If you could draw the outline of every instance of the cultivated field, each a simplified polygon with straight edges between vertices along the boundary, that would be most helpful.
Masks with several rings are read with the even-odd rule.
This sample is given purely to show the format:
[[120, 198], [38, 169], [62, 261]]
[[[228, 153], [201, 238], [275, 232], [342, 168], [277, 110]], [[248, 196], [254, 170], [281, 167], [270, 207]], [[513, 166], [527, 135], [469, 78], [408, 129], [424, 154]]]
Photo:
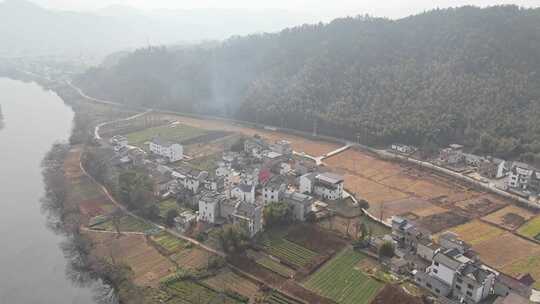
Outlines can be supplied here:
[[286, 278], [290, 278], [294, 275], [295, 271], [292, 269], [268, 257], [264, 256], [265, 257], [257, 258], [256, 263]]
[[332, 231], [337, 232], [344, 236], [348, 236], [353, 237], [360, 233], [360, 226], [363, 222], [371, 231], [374, 236], [382, 236], [386, 234], [390, 233], [390, 229], [383, 225], [370, 219], [366, 216], [360, 216], [356, 218], [349, 219], [338, 216], [334, 216], [318, 222], [318, 225], [324, 228]]
[[84, 233], [92, 240], [95, 246], [93, 253], [97, 256], [109, 260], [113, 257], [116, 263], [124, 263], [132, 269], [134, 277], [134, 281], [137, 285], [157, 287], [161, 279], [175, 272], [175, 265], [162, 255], [154, 248], [147, 243], [144, 236], [135, 234], [123, 235], [119, 237], [115, 234], [86, 231]]
[[139, 131], [127, 134], [126, 137], [128, 138], [129, 144], [142, 147], [146, 141], [150, 141], [154, 137], [159, 137], [163, 139], [180, 143], [182, 141], [197, 137], [205, 134], [205, 131], [200, 129], [180, 124], [174, 124], [162, 126], [149, 128]]
[[150, 237], [157, 244], [164, 249], [169, 253], [175, 253], [181, 250], [188, 244], [187, 242], [172, 235], [164, 231]]
[[343, 240], [328, 232], [313, 225], [295, 225], [288, 230], [285, 239], [320, 254], [326, 254], [333, 253], [342, 249], [346, 244]]
[[251, 299], [255, 297], [260, 294], [259, 287], [257, 284], [237, 274], [229, 269], [224, 269], [216, 275], [204, 280], [203, 283], [218, 291], [223, 291], [230, 290], [242, 295]]
[[364, 258], [364, 256], [351, 250], [347, 249], [327, 263], [307, 280], [304, 285], [308, 288], [341, 304], [367, 304], [371, 302], [383, 286], [383, 284], [370, 278], [354, 267], [360, 261]]
[[[133, 217], [129, 215], [123, 215], [118, 220], [118, 227], [121, 232], [144, 232], [154, 227], [152, 225], [137, 218]], [[116, 231], [113, 219], [107, 221], [97, 225], [93, 226], [92, 229], [108, 231]]]
[[290, 141], [294, 150], [298, 152], [304, 152], [313, 156], [320, 156], [332, 151], [340, 147], [340, 145], [321, 141], [313, 140], [297, 136], [279, 132], [275, 132], [245, 127], [220, 121], [210, 120], [203, 120], [194, 118], [170, 115], [166, 115], [166, 118], [178, 121], [185, 125], [206, 130], [220, 130], [244, 134], [244, 135], [251, 136], [257, 134], [271, 142], [283, 139]]
[[208, 266], [209, 259], [212, 254], [197, 247], [189, 248], [184, 249], [179, 252], [172, 255], [169, 257], [176, 263], [177, 263], [179, 267], [188, 270], [197, 270], [205, 268]]
[[530, 273], [536, 280], [540, 280], [540, 245], [527, 240], [489, 224], [481, 222], [477, 220], [451, 229], [451, 231], [458, 233], [461, 238], [472, 245], [472, 249], [479, 254], [483, 262], [490, 266], [500, 270], [511, 275], [516, 275], [526, 273]]
[[513, 230], [517, 229], [534, 216], [534, 213], [527, 210], [514, 205], [510, 205], [506, 207], [488, 215], [483, 218], [484, 220], [494, 224], [502, 227], [506, 229]]
[[180, 280], [166, 285], [165, 289], [169, 294], [175, 296], [166, 302], [172, 304], [186, 304], [190, 303], [205, 304], [217, 303], [230, 304], [242, 303], [241, 302], [228, 296], [219, 293], [207, 287], [192, 281], [186, 280]]
[[539, 236], [540, 234], [540, 216], [533, 218], [527, 222], [520, 228], [519, 227], [518, 233], [529, 238], [533, 238], [538, 239], [540, 240]]
[[296, 244], [283, 238], [267, 238], [261, 242], [266, 252], [282, 261], [287, 262], [299, 268], [306, 266], [310, 261], [318, 255], [317, 253], [306, 248]]
[[266, 298], [264, 302], [262, 303], [267, 304], [303, 304], [302, 302], [298, 301], [278, 292], [274, 291], [272, 291]]

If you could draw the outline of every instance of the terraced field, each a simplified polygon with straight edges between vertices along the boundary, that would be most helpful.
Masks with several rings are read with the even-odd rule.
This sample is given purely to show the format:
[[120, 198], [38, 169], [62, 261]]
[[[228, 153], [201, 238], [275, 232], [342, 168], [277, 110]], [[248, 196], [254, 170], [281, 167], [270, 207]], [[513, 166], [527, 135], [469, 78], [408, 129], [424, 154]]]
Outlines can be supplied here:
[[151, 237], [153, 241], [154, 241], [160, 246], [167, 250], [168, 252], [173, 253], [174, 253], [184, 248], [187, 243], [187, 242], [176, 237], [166, 232], [160, 232], [160, 233]]
[[166, 292], [173, 296], [173, 297], [166, 302], [170, 304], [207, 304], [214, 303], [233, 304], [242, 303], [242, 302], [217, 292], [209, 288], [191, 281], [186, 280], [183, 280], [168, 284], [165, 288]]
[[279, 263], [267, 257], [264, 257], [257, 260], [256, 263], [280, 275], [286, 278], [290, 278], [294, 274], [294, 270]]
[[276, 238], [274, 239], [267, 239], [262, 242], [263, 246], [268, 253], [278, 258], [283, 261], [286, 261], [297, 267], [301, 268], [311, 261], [311, 260], [319, 254], [306, 248], [296, 244], [283, 238]]
[[[152, 228], [153, 226], [143, 221], [129, 215], [125, 215], [118, 220], [118, 224], [120, 231], [125, 232], [143, 232]], [[109, 220], [105, 222], [92, 227], [93, 229], [109, 231], [116, 231], [112, 220]]]
[[370, 278], [360, 271], [354, 268], [360, 261], [365, 258], [362, 254], [357, 253], [347, 248], [337, 256], [328, 262], [305, 282], [305, 287], [335, 301], [340, 304], [369, 304], [385, 285]]
[[274, 291], [272, 291], [270, 295], [265, 299], [264, 304], [303, 304], [303, 303], [287, 296], [278, 292]]

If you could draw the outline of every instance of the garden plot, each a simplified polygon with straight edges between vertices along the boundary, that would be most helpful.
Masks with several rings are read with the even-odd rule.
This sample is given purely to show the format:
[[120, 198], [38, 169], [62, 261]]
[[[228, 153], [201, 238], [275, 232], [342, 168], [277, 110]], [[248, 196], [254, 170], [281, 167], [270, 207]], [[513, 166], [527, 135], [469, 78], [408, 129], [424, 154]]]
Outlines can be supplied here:
[[192, 248], [187, 248], [181, 251], [170, 256], [171, 259], [176, 263], [177, 263], [180, 268], [188, 270], [197, 270], [202, 269], [208, 267], [209, 259], [213, 254], [198, 248], [194, 247]]
[[[117, 220], [119, 229], [122, 232], [144, 232], [155, 227], [153, 225], [130, 215], [124, 215]], [[92, 229], [98, 230], [111, 231], [116, 231], [113, 219], [110, 219], [106, 221], [97, 225], [92, 226]]]
[[318, 228], [313, 225], [296, 225], [289, 229], [285, 238], [286, 239], [319, 254], [325, 254], [341, 250], [346, 244], [345, 242], [334, 235]]
[[418, 224], [432, 233], [438, 233], [442, 231], [447, 230], [453, 227], [467, 223], [471, 219], [464, 216], [456, 213], [452, 211], [446, 211], [448, 212], [439, 213], [424, 217], [417, 221]]
[[[508, 232], [496, 237], [473, 246], [473, 250], [479, 254], [483, 262], [490, 266], [494, 267], [497, 269], [504, 269], [515, 263], [536, 255], [540, 254], [540, 245], [537, 244], [519, 237]], [[529, 272], [534, 269], [530, 269], [525, 272]], [[536, 277], [537, 281], [540, 278]]]
[[188, 244], [187, 242], [172, 235], [164, 231], [163, 231], [158, 234], [151, 236], [151, 239], [157, 244], [168, 252], [172, 254], [177, 252], [181, 250]]
[[303, 304], [303, 302], [301, 302], [285, 295], [276, 291], [272, 291], [265, 299], [263, 303], [266, 304]]
[[529, 273], [536, 281], [532, 288], [540, 289], [540, 252], [534, 252], [528, 256], [514, 262], [502, 268], [502, 271], [512, 276], [516, 277], [520, 275]]
[[202, 282], [206, 285], [217, 291], [221, 292], [228, 291], [233, 291], [241, 295], [251, 299], [255, 298], [256, 296], [260, 294], [259, 287], [258, 285], [250, 280], [245, 278], [242, 276], [237, 274], [229, 269], [224, 269], [216, 275], [206, 279]]
[[367, 304], [371, 302], [382, 288], [384, 284], [370, 278], [354, 267], [365, 257], [363, 255], [347, 249], [328, 262], [307, 280], [304, 285], [309, 289], [333, 300], [340, 304]]
[[165, 302], [169, 304], [208, 304], [215, 303], [230, 304], [243, 303], [226, 295], [219, 293], [208, 287], [189, 280], [180, 280], [175, 282], [166, 284], [164, 290], [173, 297], [169, 300]]
[[497, 210], [505, 207], [508, 203], [499, 200], [490, 195], [485, 195], [469, 200], [468, 200], [455, 203], [455, 206], [468, 213], [475, 217], [479, 217], [484, 216]]
[[527, 221], [533, 217], [535, 214], [523, 208], [514, 205], [510, 205], [495, 212], [483, 217], [484, 220], [509, 230], [515, 230], [521, 226]]
[[529, 238], [533, 238], [539, 240], [540, 240], [540, 216], [538, 216], [533, 218], [527, 222], [521, 227], [517, 230], [519, 234]]
[[374, 236], [382, 236], [389, 233], [390, 229], [383, 225], [371, 219], [366, 216], [360, 216], [356, 218], [349, 219], [338, 216], [332, 216], [334, 217], [327, 218], [321, 221], [319, 221], [318, 225], [326, 229], [334, 231], [339, 233], [344, 236], [354, 236], [360, 233], [360, 226], [363, 222], [371, 231]]
[[292, 269], [266, 256], [264, 256], [257, 259], [256, 258], [256, 263], [268, 269], [269, 270], [274, 272], [284, 277], [285, 278], [290, 278], [294, 275], [295, 271]]
[[262, 241], [262, 245], [267, 253], [279, 259], [284, 262], [287, 262], [299, 268], [306, 266], [310, 261], [318, 255], [317, 253], [306, 248], [296, 244], [283, 238], [269, 238]]
[[118, 236], [114, 234], [86, 231], [83, 233], [91, 238], [94, 244], [93, 252], [96, 256], [110, 260], [112, 256], [116, 262], [123, 263], [130, 267], [133, 272], [134, 283], [141, 286], [148, 286], [157, 287], [161, 279], [175, 272], [175, 265], [170, 262], [167, 258], [163, 256], [154, 248], [147, 243], [143, 235], [131, 234]]

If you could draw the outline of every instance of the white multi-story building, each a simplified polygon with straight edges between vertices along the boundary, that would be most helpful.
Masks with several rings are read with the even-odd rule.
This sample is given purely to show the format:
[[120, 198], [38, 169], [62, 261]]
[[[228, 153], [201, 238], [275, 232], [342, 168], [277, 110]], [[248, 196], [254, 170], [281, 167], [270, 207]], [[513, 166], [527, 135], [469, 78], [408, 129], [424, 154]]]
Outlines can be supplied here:
[[510, 170], [508, 174], [506, 182], [508, 187], [511, 188], [521, 190], [527, 190], [529, 185], [530, 180], [534, 172], [533, 168], [526, 164], [518, 162], [513, 162]]
[[300, 177], [300, 191], [301, 193], [318, 195], [324, 199], [333, 200], [338, 200], [343, 198], [343, 190], [344, 178], [339, 175], [327, 172], [323, 173], [309, 173], [305, 174]]
[[279, 202], [281, 200], [286, 189], [286, 184], [279, 176], [275, 176], [271, 179], [265, 183], [262, 189], [262, 198], [265, 205], [271, 203]]
[[202, 196], [199, 200], [199, 214], [198, 218], [200, 222], [201, 221], [211, 223], [216, 223], [218, 218], [220, 214], [219, 209], [220, 211], [220, 196], [212, 193], [213, 194], [209, 194]]
[[232, 189], [231, 192], [231, 197], [236, 198], [244, 202], [251, 203], [255, 203], [255, 186], [253, 185], [239, 184], [239, 185]]
[[163, 140], [159, 138], [154, 138], [150, 143], [149, 148], [151, 152], [157, 155], [161, 156], [165, 158], [170, 162], [175, 162], [183, 159], [183, 145], [173, 142]]

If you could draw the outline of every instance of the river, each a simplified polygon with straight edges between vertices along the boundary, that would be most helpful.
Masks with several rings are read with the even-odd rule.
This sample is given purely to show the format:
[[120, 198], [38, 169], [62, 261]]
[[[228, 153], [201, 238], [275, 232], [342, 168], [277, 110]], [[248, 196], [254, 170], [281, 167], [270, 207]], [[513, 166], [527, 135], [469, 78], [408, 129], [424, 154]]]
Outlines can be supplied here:
[[94, 302], [91, 288], [75, 286], [66, 275], [66, 260], [59, 246], [65, 237], [56, 234], [46, 227], [47, 219], [41, 208], [40, 200], [44, 194], [40, 163], [54, 142], [68, 139], [71, 129], [73, 112], [57, 95], [33, 83], [25, 83], [0, 77], [0, 105], [2, 109], [4, 128], [0, 130], [0, 230], [2, 243], [0, 247], [0, 303], [13, 304], [89, 304]]

